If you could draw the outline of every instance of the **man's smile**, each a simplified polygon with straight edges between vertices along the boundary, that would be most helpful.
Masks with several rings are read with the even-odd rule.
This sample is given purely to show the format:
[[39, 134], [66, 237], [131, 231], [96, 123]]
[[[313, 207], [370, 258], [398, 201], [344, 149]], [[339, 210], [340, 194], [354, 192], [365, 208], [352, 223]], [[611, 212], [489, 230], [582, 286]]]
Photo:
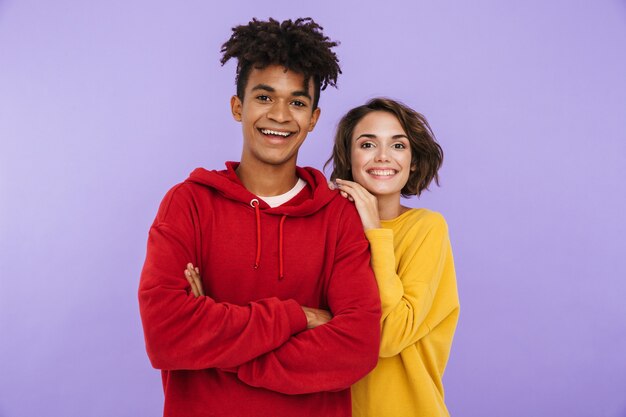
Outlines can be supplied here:
[[259, 131], [263, 134], [269, 136], [279, 136], [284, 138], [288, 137], [293, 134], [293, 132], [285, 131], [281, 131], [269, 129], [260, 128]]

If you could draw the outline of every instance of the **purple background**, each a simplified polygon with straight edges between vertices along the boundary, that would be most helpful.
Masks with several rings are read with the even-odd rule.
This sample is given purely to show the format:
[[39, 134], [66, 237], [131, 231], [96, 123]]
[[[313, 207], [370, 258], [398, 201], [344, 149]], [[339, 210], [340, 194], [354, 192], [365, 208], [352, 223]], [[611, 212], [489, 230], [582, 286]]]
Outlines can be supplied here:
[[148, 230], [164, 192], [198, 166], [218, 168], [241, 153], [240, 126], [231, 120], [228, 102], [234, 90], [234, 64], [219, 67], [219, 48], [234, 26], [252, 18], [313, 16], [340, 45], [338, 51], [344, 73], [338, 90], [329, 89], [321, 98], [322, 119], [301, 150], [300, 164], [320, 167], [330, 152], [334, 126], [345, 110], [379, 94], [398, 98], [427, 115], [446, 153], [441, 187], [408, 204], [440, 210], [448, 219], [455, 252], [462, 313], [445, 379], [447, 402], [453, 416], [626, 416], [626, 104], [626, 1], [617, 1], [434, 2], [290, 1], [240, 1], [219, 7], [206, 1], [21, 1], [0, 1], [0, 416], [160, 416], [163, 397], [159, 373], [150, 367], [144, 348], [136, 295]]

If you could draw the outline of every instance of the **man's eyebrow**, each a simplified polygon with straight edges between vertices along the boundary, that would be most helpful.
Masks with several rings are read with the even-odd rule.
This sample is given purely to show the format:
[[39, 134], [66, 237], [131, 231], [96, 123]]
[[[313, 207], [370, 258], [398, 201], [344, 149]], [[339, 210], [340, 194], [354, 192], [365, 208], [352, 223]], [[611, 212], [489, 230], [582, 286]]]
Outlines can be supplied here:
[[[275, 88], [265, 84], [259, 84], [255, 86], [254, 86], [251, 91], [255, 91], [260, 90], [270, 92], [276, 92]], [[305, 97], [311, 100], [311, 96], [310, 95], [307, 91], [302, 90], [298, 90], [291, 93], [291, 95], [295, 97]]]
[[261, 90], [271, 92], [275, 92], [275, 89], [272, 87], [268, 85], [264, 84], [258, 84], [252, 88], [252, 91], [259, 90]]
[[292, 96], [297, 97], [305, 97], [311, 100], [311, 96], [310, 95], [307, 91], [301, 90], [300, 90], [292, 93]]

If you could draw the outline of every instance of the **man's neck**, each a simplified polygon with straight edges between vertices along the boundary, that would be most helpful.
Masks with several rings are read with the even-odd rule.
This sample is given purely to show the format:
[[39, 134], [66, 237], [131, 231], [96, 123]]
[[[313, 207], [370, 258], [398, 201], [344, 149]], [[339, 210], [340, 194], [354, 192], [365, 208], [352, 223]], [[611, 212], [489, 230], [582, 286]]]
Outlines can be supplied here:
[[276, 166], [261, 164], [254, 166], [242, 160], [235, 172], [246, 189], [257, 196], [274, 196], [284, 194], [293, 188], [296, 184], [298, 180], [295, 168], [295, 163]]

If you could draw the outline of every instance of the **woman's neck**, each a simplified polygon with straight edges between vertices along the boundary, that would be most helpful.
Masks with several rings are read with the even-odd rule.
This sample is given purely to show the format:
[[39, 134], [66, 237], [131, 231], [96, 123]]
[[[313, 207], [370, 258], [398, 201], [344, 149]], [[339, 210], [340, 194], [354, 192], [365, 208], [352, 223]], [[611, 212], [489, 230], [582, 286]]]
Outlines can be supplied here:
[[379, 216], [381, 220], [389, 220], [393, 219], [397, 217], [408, 210], [409, 208], [401, 205], [400, 199], [400, 195], [395, 195], [391, 196], [384, 196], [378, 197], [378, 206]]

